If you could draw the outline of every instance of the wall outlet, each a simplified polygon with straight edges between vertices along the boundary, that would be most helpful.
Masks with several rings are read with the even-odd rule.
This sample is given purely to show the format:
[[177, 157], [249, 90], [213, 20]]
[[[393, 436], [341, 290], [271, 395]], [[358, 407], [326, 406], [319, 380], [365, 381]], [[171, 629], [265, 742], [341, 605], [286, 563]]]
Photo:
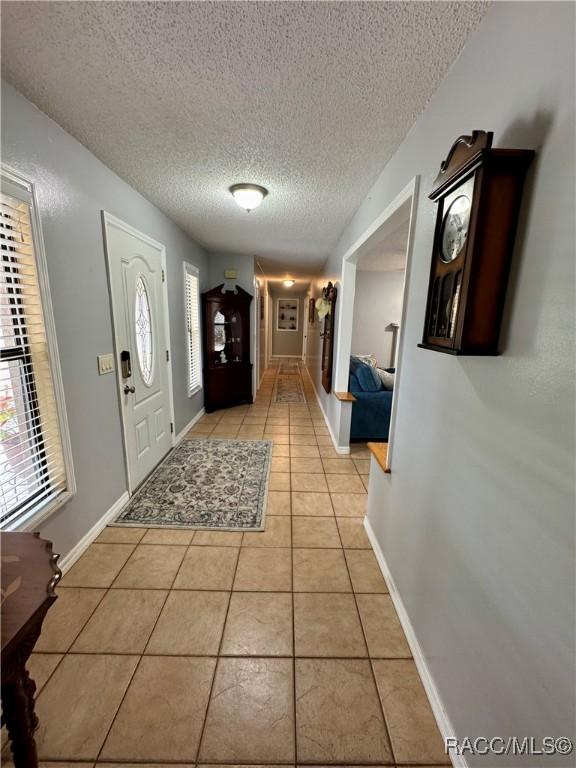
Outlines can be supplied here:
[[99, 375], [104, 375], [112, 372], [115, 370], [114, 361], [114, 357], [112, 353], [105, 354], [97, 356], [98, 365], [98, 369]]

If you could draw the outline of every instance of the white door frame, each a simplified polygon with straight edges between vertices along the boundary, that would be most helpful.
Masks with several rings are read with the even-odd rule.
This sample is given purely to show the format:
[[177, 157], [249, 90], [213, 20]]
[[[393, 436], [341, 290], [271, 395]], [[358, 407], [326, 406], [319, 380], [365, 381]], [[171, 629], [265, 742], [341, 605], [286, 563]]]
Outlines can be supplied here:
[[391, 469], [391, 461], [393, 450], [393, 438], [395, 427], [402, 368], [402, 359], [407, 297], [413, 248], [418, 194], [420, 176], [415, 176], [359, 237], [342, 257], [342, 275], [339, 302], [340, 309], [336, 341], [336, 355], [334, 391], [348, 391], [349, 367], [352, 341], [356, 279], [356, 267], [359, 249], [401, 206], [411, 199], [408, 235], [406, 250], [406, 261], [402, 303], [402, 311], [398, 339], [396, 364], [397, 370], [392, 400], [387, 461], [387, 469]]
[[127, 439], [128, 433], [124, 409], [121, 400], [122, 377], [120, 367], [118, 363], [121, 346], [117, 334], [117, 326], [115, 321], [111, 282], [111, 260], [109, 243], [108, 228], [111, 225], [128, 233], [140, 239], [160, 251], [163, 275], [162, 288], [162, 297], [165, 331], [165, 343], [169, 358], [167, 365], [167, 386], [168, 386], [170, 418], [172, 426], [171, 433], [171, 444], [174, 448], [176, 431], [174, 409], [172, 374], [172, 352], [170, 338], [170, 320], [168, 308], [168, 299], [166, 261], [166, 249], [164, 245], [102, 209], [102, 221], [106, 261], [115, 357], [115, 365], [118, 388], [118, 401], [122, 422], [123, 446], [128, 491], [131, 496], [135, 488], [130, 473]]

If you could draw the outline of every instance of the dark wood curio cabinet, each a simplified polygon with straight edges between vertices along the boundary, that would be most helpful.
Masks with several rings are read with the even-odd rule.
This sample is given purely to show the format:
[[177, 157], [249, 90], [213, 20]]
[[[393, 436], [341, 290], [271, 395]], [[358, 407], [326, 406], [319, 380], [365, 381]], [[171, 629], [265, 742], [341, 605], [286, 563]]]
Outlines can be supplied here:
[[204, 332], [204, 386], [205, 408], [207, 412], [244, 403], [252, 403], [252, 365], [250, 361], [250, 306], [253, 297], [237, 285], [234, 290], [224, 291], [224, 283], [202, 294], [203, 328]]
[[475, 130], [471, 135], [460, 136], [454, 143], [442, 164], [429, 197], [438, 204], [425, 320], [421, 347], [455, 355], [498, 355], [498, 341], [523, 185], [527, 169], [534, 155], [533, 150], [491, 149], [493, 133]]
[[333, 370], [334, 348], [334, 322], [337, 293], [336, 287], [330, 281], [324, 288], [322, 292], [322, 297], [329, 305], [329, 310], [323, 320], [323, 327], [321, 335], [322, 339], [322, 355], [321, 359], [322, 379], [322, 383], [324, 388], [327, 393], [331, 393]]

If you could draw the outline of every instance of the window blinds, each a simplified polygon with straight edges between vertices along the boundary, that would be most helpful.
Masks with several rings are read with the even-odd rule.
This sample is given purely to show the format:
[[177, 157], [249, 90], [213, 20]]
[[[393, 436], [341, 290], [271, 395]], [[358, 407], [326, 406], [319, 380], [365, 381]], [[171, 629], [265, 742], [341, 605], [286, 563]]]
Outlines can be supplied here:
[[27, 202], [25, 189], [18, 197], [6, 194], [4, 182], [0, 197], [0, 482], [0, 526], [4, 527], [47, 504], [68, 489], [56, 399], [43, 309], [38, 266], [34, 246], [31, 209], [32, 196]]
[[201, 367], [200, 313], [199, 304], [199, 289], [198, 272], [191, 265], [185, 264], [185, 294], [188, 361], [188, 393], [191, 394], [200, 388], [202, 384]]

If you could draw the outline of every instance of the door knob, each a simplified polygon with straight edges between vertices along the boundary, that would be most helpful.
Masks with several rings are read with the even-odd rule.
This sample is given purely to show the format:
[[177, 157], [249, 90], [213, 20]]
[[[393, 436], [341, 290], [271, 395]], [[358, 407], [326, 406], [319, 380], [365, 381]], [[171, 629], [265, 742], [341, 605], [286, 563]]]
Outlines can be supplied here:
[[123, 390], [126, 395], [130, 393], [134, 394], [135, 392], [135, 387], [133, 386], [125, 385]]

